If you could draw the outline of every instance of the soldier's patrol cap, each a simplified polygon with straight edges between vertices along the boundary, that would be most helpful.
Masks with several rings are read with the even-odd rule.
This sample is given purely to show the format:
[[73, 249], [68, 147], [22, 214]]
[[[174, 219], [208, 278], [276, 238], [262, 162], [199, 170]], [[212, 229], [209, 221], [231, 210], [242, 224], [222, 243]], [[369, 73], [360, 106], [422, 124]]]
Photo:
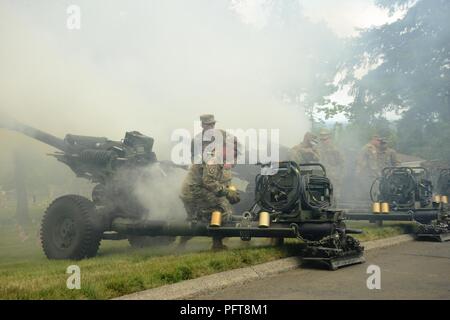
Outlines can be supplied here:
[[325, 129], [321, 129], [319, 133], [320, 136], [323, 137], [327, 137], [331, 136], [331, 132], [327, 129], [323, 128]]
[[216, 122], [214, 118], [214, 115], [210, 114], [205, 114], [200, 116], [200, 120], [202, 123], [203, 124], [215, 124]]

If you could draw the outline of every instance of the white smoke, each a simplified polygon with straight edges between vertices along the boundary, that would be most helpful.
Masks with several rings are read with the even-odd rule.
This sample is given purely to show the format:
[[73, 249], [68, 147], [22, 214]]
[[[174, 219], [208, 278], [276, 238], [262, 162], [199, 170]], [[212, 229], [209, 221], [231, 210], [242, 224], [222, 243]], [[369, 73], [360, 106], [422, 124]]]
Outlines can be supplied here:
[[[4, 50], [0, 50], [0, 108], [21, 121], [60, 136], [66, 133], [107, 136], [112, 139], [121, 139], [126, 130], [138, 130], [156, 139], [155, 148], [159, 158], [169, 158], [171, 145], [170, 138], [171, 131], [178, 128], [193, 130], [193, 124], [201, 113], [214, 113], [221, 128], [280, 129], [281, 143], [290, 146], [297, 143], [309, 126], [300, 103], [282, 101], [283, 91], [306, 87], [316, 80], [313, 67], [320, 52], [329, 51], [328, 33], [300, 18], [294, 27], [268, 26], [261, 29], [245, 23], [227, 0], [209, 1], [109, 1], [105, 6], [103, 1], [78, 1], [82, 13], [80, 30], [67, 30], [66, 25], [68, 1], [41, 1], [38, 5], [28, 1], [19, 0], [0, 4], [0, 36]], [[323, 42], [315, 40], [323, 37]]]
[[[136, 130], [155, 138], [154, 150], [159, 160], [168, 159], [173, 143], [169, 140], [174, 129], [183, 128], [193, 131], [200, 114], [213, 113], [218, 121], [217, 127], [225, 129], [280, 129], [280, 143], [289, 147], [298, 143], [309, 127], [301, 102], [294, 99], [283, 99], [286, 92], [295, 93], [318, 84], [317, 69], [330, 61], [321, 58], [321, 54], [334, 52], [334, 35], [323, 26], [312, 24], [299, 13], [291, 26], [270, 22], [272, 15], [268, 12], [263, 24], [256, 28], [242, 19], [242, 14], [230, 0], [172, 0], [156, 1], [82, 0], [75, 2], [81, 8], [81, 30], [67, 30], [67, 9], [74, 1], [0, 1], [0, 110], [22, 122], [60, 137], [68, 133], [93, 136], [102, 136], [114, 140], [122, 139], [126, 131]], [[142, 184], [137, 189], [141, 199], [155, 216], [178, 214], [180, 207], [178, 196], [183, 177], [175, 175], [158, 183]], [[0, 128], [0, 145], [10, 138]], [[16, 139], [17, 147], [26, 149], [26, 139]], [[13, 165], [3, 165], [6, 174]], [[277, 1], [282, 6], [285, 1]]]
[[181, 183], [184, 179], [186, 175], [186, 171], [178, 168], [172, 168], [168, 170], [163, 169], [158, 163], [147, 167], [143, 169], [134, 187], [134, 193], [141, 204], [148, 212], [147, 218], [151, 220], [186, 220], [186, 213], [183, 204], [179, 196], [180, 192]]

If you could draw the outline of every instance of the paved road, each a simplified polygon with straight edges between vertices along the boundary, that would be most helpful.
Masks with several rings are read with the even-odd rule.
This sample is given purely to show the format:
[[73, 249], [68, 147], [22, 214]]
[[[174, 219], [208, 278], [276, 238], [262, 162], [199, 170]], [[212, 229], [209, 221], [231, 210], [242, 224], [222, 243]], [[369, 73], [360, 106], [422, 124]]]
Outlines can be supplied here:
[[[303, 268], [262, 279], [243, 285], [227, 288], [215, 293], [199, 296], [198, 299], [333, 299], [450, 299], [450, 243], [418, 242], [414, 241], [395, 246], [382, 249], [377, 249], [366, 253], [366, 263], [349, 267], [333, 272], [325, 270], [307, 269]], [[381, 290], [367, 290], [366, 280], [370, 275], [366, 273], [367, 267], [372, 264], [377, 265], [381, 268]]]

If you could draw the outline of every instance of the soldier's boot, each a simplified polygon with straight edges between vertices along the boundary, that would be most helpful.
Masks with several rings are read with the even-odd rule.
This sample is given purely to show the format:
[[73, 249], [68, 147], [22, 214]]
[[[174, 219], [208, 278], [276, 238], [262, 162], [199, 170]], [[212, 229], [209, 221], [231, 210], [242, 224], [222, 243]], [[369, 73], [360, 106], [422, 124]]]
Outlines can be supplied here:
[[215, 251], [227, 250], [228, 248], [227, 246], [223, 244], [223, 238], [221, 237], [213, 237], [213, 239], [212, 250]]
[[272, 246], [274, 246], [278, 247], [283, 246], [284, 242], [284, 238], [271, 238], [271, 242], [270, 240]]

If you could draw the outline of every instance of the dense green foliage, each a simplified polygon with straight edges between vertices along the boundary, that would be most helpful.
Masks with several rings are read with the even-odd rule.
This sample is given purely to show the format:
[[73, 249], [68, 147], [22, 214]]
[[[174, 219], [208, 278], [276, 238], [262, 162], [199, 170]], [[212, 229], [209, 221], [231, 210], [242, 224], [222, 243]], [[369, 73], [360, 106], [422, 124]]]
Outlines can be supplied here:
[[[400, 116], [397, 125], [398, 149], [403, 152], [433, 159], [437, 158], [450, 159], [450, 146], [447, 141], [450, 131], [450, 30], [450, 2], [445, 0], [420, 0], [409, 8], [404, 17], [393, 23], [366, 30], [357, 38], [349, 44], [348, 54], [342, 68], [347, 71], [344, 83], [353, 85], [352, 94], [355, 98], [354, 102], [346, 106], [336, 106], [335, 112], [344, 112], [352, 122], [361, 126], [374, 125], [382, 119], [386, 119], [386, 112], [397, 112]], [[393, 11], [408, 5], [411, 1], [401, 0], [379, 0], [378, 5], [389, 8]], [[367, 69], [369, 70], [363, 77], [347, 70]]]

